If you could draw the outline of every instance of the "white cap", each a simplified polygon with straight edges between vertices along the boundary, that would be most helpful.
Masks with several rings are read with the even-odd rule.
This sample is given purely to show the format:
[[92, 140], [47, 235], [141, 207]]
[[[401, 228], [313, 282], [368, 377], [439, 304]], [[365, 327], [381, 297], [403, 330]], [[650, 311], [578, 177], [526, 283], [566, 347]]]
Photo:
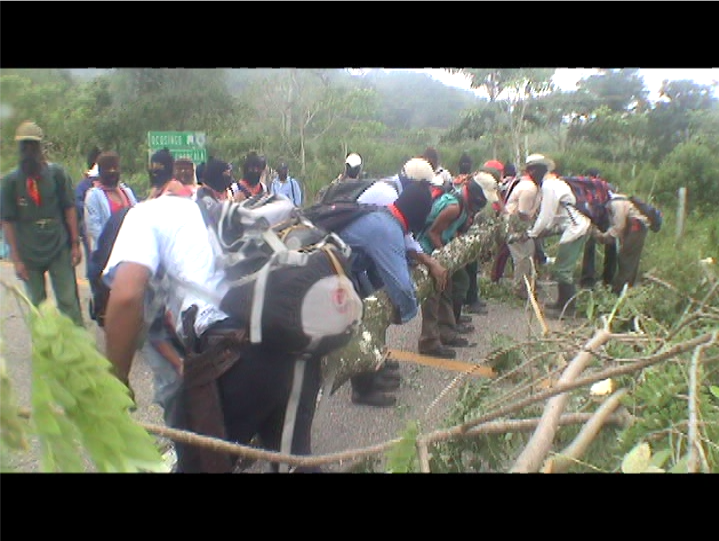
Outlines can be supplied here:
[[479, 172], [474, 175], [473, 179], [483, 190], [487, 202], [491, 204], [499, 200], [498, 188], [498, 184], [494, 177], [490, 173], [484, 172]]
[[357, 167], [361, 165], [362, 164], [362, 160], [359, 154], [355, 153], [350, 153], [347, 157], [345, 163], [350, 167]]
[[430, 163], [425, 158], [412, 158], [405, 163], [402, 169], [402, 174], [407, 178], [411, 180], [426, 181], [431, 182], [435, 177], [435, 173]]

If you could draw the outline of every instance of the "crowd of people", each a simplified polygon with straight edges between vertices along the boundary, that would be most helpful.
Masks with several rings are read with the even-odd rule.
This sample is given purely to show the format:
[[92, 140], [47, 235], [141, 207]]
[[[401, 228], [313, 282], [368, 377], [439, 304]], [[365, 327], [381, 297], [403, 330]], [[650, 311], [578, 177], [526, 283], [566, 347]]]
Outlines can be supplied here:
[[[296, 355], [275, 344], [251, 344], [244, 340], [236, 320], [206, 298], [184, 288], [167, 288], [168, 278], [197, 283], [214, 290], [224, 288], [206, 232], [205, 220], [196, 203], [197, 198], [238, 202], [264, 194], [277, 194], [301, 209], [305, 203], [302, 183], [290, 175], [287, 163], [280, 160], [272, 174], [265, 156], [252, 151], [244, 159], [239, 180], [234, 178], [232, 164], [213, 157], [200, 165], [162, 149], [151, 156], [149, 167], [150, 194], [142, 200], [121, 180], [121, 158], [115, 151], [95, 149], [88, 155], [86, 175], [75, 184], [62, 166], [47, 161], [42, 149], [43, 132], [34, 122], [23, 122], [16, 130], [20, 166], [3, 178], [0, 188], [0, 217], [11, 261], [33, 304], [47, 299], [45, 276], [49, 274], [59, 309], [79, 325], [84, 325], [75, 272], [84, 255], [86, 277], [99, 277], [110, 293], [100, 321], [105, 335], [106, 353], [118, 376], [131, 390], [129, 376], [138, 347], [154, 373], [155, 401], [163, 408], [165, 424], [177, 428], [207, 430], [202, 432], [247, 445], [256, 437], [266, 449], [279, 450], [289, 398], [297, 390], [293, 384]], [[404, 163], [395, 175], [374, 181], [358, 198], [356, 203], [373, 207], [335, 233], [351, 248], [350, 279], [360, 299], [384, 289], [393, 306], [393, 324], [403, 325], [422, 313], [417, 349], [423, 355], [449, 359], [457, 357], [456, 349], [476, 346], [465, 337], [473, 333], [472, 316], [489, 314], [487, 305], [480, 297], [478, 259], [450, 272], [435, 258], [436, 252], [469, 230], [480, 212], [492, 213], [506, 220], [508, 236], [495, 250], [493, 277], [503, 276], [505, 263], [512, 261], [511, 289], [519, 298], [527, 298], [526, 282], [535, 283], [537, 266], [546, 262], [541, 242], [548, 237], [558, 237], [558, 248], [550, 270], [559, 290], [556, 302], [545, 305], [549, 315], [571, 314], [576, 293], [575, 269], [582, 258], [582, 285], [594, 284], [594, 245], [606, 245], [603, 280], [616, 292], [635, 283], [648, 222], [627, 197], [613, 190], [608, 206], [609, 223], [601, 230], [575, 208], [575, 197], [550, 157], [532, 153], [518, 171], [513, 164], [490, 159], [476, 169], [468, 153], [460, 156], [455, 176], [441, 162], [438, 150], [429, 147]], [[359, 406], [394, 407], [401, 378], [397, 361], [387, 360], [380, 368], [351, 377], [351, 401]], [[311, 427], [321, 380], [319, 359], [312, 359], [301, 383], [292, 437], [292, 454], [311, 454]], [[222, 452], [201, 450], [177, 443], [177, 472], [231, 472], [235, 462]], [[348, 153], [341, 173], [330, 185], [362, 178], [364, 161], [358, 152]], [[429, 297], [419, 300], [411, 272], [414, 266], [423, 265], [435, 281]], [[117, 236], [105, 261], [95, 257], [110, 225]], [[195, 388], [201, 366], [202, 394]], [[187, 347], [189, 337], [195, 338], [191, 352]]]

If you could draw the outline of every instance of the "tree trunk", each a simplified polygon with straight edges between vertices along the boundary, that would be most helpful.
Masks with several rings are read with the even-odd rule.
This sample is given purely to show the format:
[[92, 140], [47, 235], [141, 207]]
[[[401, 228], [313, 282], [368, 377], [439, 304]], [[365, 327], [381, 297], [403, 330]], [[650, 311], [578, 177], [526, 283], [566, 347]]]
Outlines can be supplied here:
[[[359, 329], [355, 336], [347, 346], [335, 351], [323, 359], [323, 377], [325, 385], [330, 384], [332, 393], [343, 385], [352, 375], [377, 368], [384, 359], [387, 329], [390, 325], [394, 308], [385, 291], [381, 290], [364, 300], [364, 315]], [[504, 219], [496, 218], [490, 208], [478, 214], [476, 222], [467, 233], [454, 239], [434, 256], [451, 273], [477, 258], [480, 253], [493, 248], [504, 223]], [[419, 266], [414, 269], [413, 276], [416, 286], [418, 300], [420, 304], [434, 289], [434, 282], [425, 267]]]

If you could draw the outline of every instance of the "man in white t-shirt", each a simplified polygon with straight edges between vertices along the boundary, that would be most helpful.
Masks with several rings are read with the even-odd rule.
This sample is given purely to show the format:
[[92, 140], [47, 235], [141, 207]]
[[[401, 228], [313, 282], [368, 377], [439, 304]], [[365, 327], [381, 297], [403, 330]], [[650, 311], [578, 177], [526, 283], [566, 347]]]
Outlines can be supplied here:
[[[257, 434], [265, 448], [279, 451], [282, 438], [283, 421], [292, 386], [295, 357], [267, 348], [264, 344], [252, 345], [231, 341], [238, 326], [234, 320], [216, 306], [226, 290], [223, 281], [223, 271], [215, 265], [215, 258], [199, 206], [189, 198], [168, 195], [140, 203], [129, 211], [120, 230], [105, 270], [106, 279], [111, 286], [106, 318], [106, 351], [119, 379], [129, 386], [129, 374], [143, 327], [155, 319], [151, 306], [165, 306], [172, 326], [181, 340], [187, 344], [195, 337], [198, 343], [193, 361], [220, 342], [232, 354], [218, 359], [212, 383], [213, 400], [203, 414], [215, 413], [214, 418], [202, 420], [214, 428], [200, 432], [247, 445]], [[311, 425], [321, 378], [321, 364], [307, 361], [292, 441], [292, 454], [311, 454]], [[234, 467], [235, 457], [177, 443], [178, 472], [230, 472]], [[194, 366], [185, 357], [184, 381], [179, 398], [185, 415], [191, 415], [188, 373]], [[180, 415], [174, 428], [187, 428], [188, 418]], [[198, 284], [202, 290], [185, 287], [181, 284]], [[182, 316], [193, 312], [194, 321]]]

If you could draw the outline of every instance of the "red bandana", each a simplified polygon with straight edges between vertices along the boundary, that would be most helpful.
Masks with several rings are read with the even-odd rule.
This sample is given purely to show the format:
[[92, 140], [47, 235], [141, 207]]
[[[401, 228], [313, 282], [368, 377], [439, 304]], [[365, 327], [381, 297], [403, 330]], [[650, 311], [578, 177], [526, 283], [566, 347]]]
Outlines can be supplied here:
[[402, 226], [405, 233], [409, 231], [408, 223], [406, 219], [399, 209], [398, 209], [394, 203], [393, 203], [388, 206], [388, 208], [391, 212], [398, 220]]
[[27, 191], [30, 197], [35, 203], [37, 206], [41, 206], [41, 199], [39, 189], [38, 191], [37, 179], [28, 177], [27, 180]]

